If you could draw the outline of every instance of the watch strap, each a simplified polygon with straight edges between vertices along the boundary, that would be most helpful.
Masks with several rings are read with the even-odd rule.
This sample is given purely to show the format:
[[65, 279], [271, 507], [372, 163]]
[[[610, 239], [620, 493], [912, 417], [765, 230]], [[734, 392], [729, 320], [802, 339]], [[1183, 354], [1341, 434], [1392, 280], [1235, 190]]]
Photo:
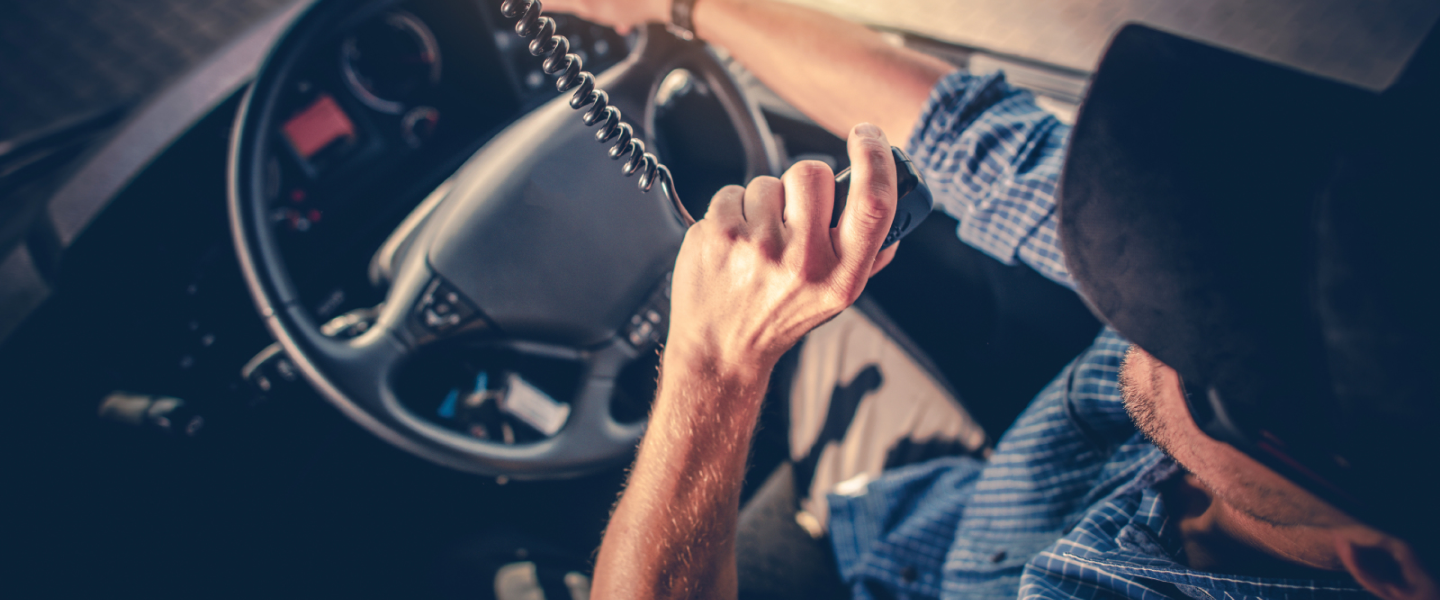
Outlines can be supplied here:
[[672, 0], [671, 11], [671, 27], [676, 30], [686, 39], [692, 39], [695, 37], [694, 30], [693, 13], [696, 0]]

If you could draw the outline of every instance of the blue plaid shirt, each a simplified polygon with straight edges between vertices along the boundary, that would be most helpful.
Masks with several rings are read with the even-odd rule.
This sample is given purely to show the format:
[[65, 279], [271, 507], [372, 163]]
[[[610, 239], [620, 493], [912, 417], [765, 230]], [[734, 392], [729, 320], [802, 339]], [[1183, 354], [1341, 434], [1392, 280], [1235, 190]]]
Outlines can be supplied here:
[[[1187, 568], [1182, 543], [1154, 485], [1179, 473], [1179, 467], [1136, 431], [1122, 405], [1116, 377], [1128, 342], [1108, 328], [1031, 402], [986, 462], [967, 457], [946, 458], [897, 469], [870, 483], [860, 496], [831, 496], [831, 536], [842, 575], [858, 598], [1144, 598], [1191, 597], [1200, 599], [1369, 597], [1350, 577], [1337, 573], [1335, 580], [1282, 580], [1204, 573]], [[1060, 255], [1056, 234], [1055, 194], [1069, 128], [1036, 106], [1030, 94], [1010, 88], [1001, 75], [978, 77], [959, 72], [939, 82], [909, 144], [910, 155], [923, 170], [941, 208], [960, 220], [959, 237], [1006, 263], [1021, 261], [1060, 283], [1073, 287]]]

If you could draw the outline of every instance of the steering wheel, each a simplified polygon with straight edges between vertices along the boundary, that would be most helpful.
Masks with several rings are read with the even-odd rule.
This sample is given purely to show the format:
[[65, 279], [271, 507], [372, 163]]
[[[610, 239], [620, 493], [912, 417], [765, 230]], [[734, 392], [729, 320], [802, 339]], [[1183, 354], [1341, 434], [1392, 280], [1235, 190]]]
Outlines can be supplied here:
[[[628, 460], [644, 430], [644, 422], [622, 423], [612, 416], [611, 406], [620, 369], [643, 354], [652, 353], [661, 328], [647, 326], [637, 345], [636, 316], [647, 323], [668, 310], [668, 277], [686, 229], [686, 213], [660, 193], [643, 193], [608, 154], [563, 95], [518, 119], [482, 147], [413, 211], [387, 243], [381, 262], [390, 284], [372, 326], [354, 338], [331, 337], [303, 305], [283, 260], [264, 191], [264, 168], [281, 132], [277, 102], [305, 57], [355, 22], [357, 14], [398, 3], [320, 0], [299, 18], [273, 49], [243, 100], [235, 126], [229, 158], [229, 215], [237, 254], [251, 294], [268, 329], [306, 379], [325, 398], [356, 423], [395, 446], [439, 464], [474, 473], [528, 479], [574, 476]], [[582, 366], [574, 397], [556, 399], [572, 407], [558, 431], [540, 441], [505, 445], [447, 429], [406, 408], [397, 394], [396, 373], [421, 350], [479, 336], [523, 355], [574, 360]], [[683, 67], [709, 86], [724, 108], [744, 147], [748, 176], [775, 173], [779, 160], [766, 124], [727, 70], [703, 44], [680, 40], [658, 25], [643, 30], [631, 57], [596, 77], [598, 85], [652, 149], [657, 90], [666, 74]]]

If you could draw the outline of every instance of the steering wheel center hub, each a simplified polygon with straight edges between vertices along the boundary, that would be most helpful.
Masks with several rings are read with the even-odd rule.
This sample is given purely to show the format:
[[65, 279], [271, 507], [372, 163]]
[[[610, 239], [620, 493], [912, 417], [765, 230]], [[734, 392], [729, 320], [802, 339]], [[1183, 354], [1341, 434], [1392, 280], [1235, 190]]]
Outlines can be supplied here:
[[429, 265], [475, 305], [506, 335], [582, 347], [599, 345], [615, 335], [671, 267], [685, 231], [664, 195], [642, 193], [607, 160], [594, 159], [601, 151], [591, 132], [564, 103], [552, 103], [501, 134], [468, 162], [432, 223], [435, 230], [426, 242]]

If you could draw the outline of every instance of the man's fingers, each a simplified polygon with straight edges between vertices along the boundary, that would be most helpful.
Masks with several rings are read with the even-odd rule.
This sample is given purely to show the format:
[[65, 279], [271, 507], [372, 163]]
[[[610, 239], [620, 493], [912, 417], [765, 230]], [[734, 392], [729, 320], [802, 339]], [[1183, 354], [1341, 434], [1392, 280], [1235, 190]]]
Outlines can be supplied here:
[[762, 231], [767, 234], [778, 235], [784, 227], [782, 220], [786, 199], [786, 192], [780, 180], [773, 177], [764, 176], [753, 179], [744, 192], [744, 215], [749, 229], [753, 231]]
[[866, 123], [852, 129], [848, 142], [849, 154], [852, 164], [851, 181], [845, 209], [832, 239], [837, 256], [859, 276], [868, 273], [895, 215], [897, 199], [897, 177], [890, 145], [884, 133], [876, 126]]
[[881, 251], [875, 260], [868, 276], [873, 277], [886, 267], [894, 258], [899, 246], [898, 242]]
[[743, 222], [743, 201], [745, 193], [745, 189], [737, 185], [729, 185], [718, 191], [713, 197], [703, 218], [708, 221], [717, 222], [727, 225]]
[[782, 177], [787, 197], [784, 212], [786, 226], [801, 232], [816, 231], [824, 231], [828, 229], [832, 214], [835, 182], [833, 172], [829, 166], [820, 161], [801, 161], [791, 167]]

